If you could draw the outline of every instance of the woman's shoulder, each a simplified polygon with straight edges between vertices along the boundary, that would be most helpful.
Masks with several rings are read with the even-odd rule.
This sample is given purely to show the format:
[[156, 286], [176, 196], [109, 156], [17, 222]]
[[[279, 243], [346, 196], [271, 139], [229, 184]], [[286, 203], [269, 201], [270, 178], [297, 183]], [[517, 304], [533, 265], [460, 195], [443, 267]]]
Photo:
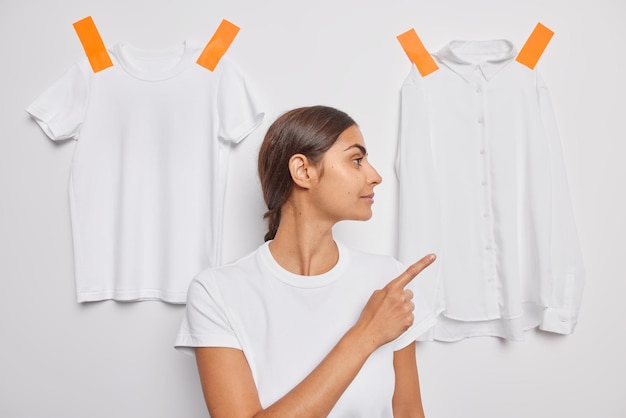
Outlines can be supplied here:
[[245, 255], [233, 261], [217, 266], [211, 266], [204, 269], [197, 274], [193, 281], [205, 285], [214, 285], [217, 283], [225, 281], [227, 282], [244, 280], [249, 277], [251, 272], [257, 271], [258, 255], [264, 245], [261, 246]]
[[404, 270], [404, 266], [393, 256], [389, 254], [369, 252], [340, 242], [338, 242], [340, 249], [349, 257], [350, 261], [353, 266], [358, 266], [375, 271], [389, 271], [394, 273], [398, 273]]

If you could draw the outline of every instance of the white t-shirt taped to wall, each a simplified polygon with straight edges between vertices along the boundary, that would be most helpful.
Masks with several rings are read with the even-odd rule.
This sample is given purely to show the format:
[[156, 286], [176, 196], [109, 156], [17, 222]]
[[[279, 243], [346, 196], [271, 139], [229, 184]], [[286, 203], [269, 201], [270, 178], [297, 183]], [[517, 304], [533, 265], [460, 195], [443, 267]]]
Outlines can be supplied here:
[[155, 299], [173, 303], [185, 303], [189, 281], [203, 268], [220, 263], [221, 225], [229, 148], [243, 139], [261, 123], [263, 117], [241, 71], [225, 56], [213, 73], [195, 63], [202, 46], [187, 42], [174, 49], [156, 52], [142, 51], [123, 42], [108, 50], [115, 66], [96, 73], [92, 71], [86, 58], [76, 64], [26, 109], [52, 140], [77, 139], [69, 186], [78, 302], [112, 299], [125, 301]]
[[[286, 271], [273, 259], [267, 242], [249, 255], [229, 265], [204, 270], [191, 282], [186, 310], [175, 345], [186, 353], [193, 353], [192, 347], [228, 347], [243, 350], [252, 372], [262, 406], [267, 407], [279, 399], [306, 377], [324, 358], [342, 337], [356, 322], [373, 291], [381, 288], [405, 270], [393, 257], [368, 254], [348, 248], [338, 242], [339, 260], [329, 272], [315, 276], [301, 276]], [[331, 412], [330, 417], [391, 417], [394, 386], [393, 352], [406, 346], [434, 324], [434, 316], [419, 292], [419, 275], [407, 286], [414, 290], [415, 316], [414, 325], [397, 339], [381, 347], [372, 354]]]

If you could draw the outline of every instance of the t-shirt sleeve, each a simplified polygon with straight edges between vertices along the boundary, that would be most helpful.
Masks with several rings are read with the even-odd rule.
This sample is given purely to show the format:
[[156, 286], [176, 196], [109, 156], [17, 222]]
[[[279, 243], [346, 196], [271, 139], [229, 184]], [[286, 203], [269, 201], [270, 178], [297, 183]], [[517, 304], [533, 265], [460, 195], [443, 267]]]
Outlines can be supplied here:
[[89, 82], [89, 75], [85, 73], [84, 64], [82, 61], [72, 66], [65, 74], [47, 89], [32, 103], [25, 109], [50, 139], [55, 140], [78, 139], [86, 110], [88, 100]]
[[224, 347], [241, 349], [240, 343], [235, 335], [224, 308], [219, 290], [208, 269], [189, 283], [186, 308], [175, 344], [175, 348], [187, 354], [193, 355], [195, 347]]
[[218, 136], [220, 140], [234, 143], [238, 143], [246, 137], [256, 128], [261, 124], [264, 114], [260, 109], [257, 99], [244, 75], [237, 65], [230, 61], [225, 61], [218, 85], [217, 104], [220, 126], [219, 124]]
[[[413, 302], [415, 306], [414, 311], [414, 321], [412, 326], [393, 342], [394, 347], [394, 351], [400, 350], [416, 340], [421, 335], [430, 329], [435, 324], [436, 318], [432, 303], [429, 302], [426, 296], [421, 293], [416, 285], [416, 281], [420, 279], [419, 275], [405, 287], [414, 293]], [[396, 260], [397, 272], [398, 275], [403, 272], [406, 268], [403, 264]]]

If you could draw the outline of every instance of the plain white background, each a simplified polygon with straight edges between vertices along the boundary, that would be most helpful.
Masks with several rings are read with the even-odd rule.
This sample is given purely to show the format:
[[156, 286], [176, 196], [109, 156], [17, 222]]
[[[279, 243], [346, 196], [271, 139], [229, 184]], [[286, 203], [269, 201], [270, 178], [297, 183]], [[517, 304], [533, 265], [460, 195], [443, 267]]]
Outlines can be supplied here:
[[[79, 305], [75, 302], [71, 232], [68, 199], [69, 168], [76, 142], [54, 144], [28, 117], [23, 109], [84, 54], [71, 23], [91, 14], [107, 45], [123, 40], [143, 48], [162, 48], [190, 38], [207, 42], [223, 17], [242, 27], [228, 53], [241, 64], [265, 105], [269, 122], [283, 111], [301, 105], [328, 104], [349, 112], [361, 125], [373, 162], [385, 179], [377, 191], [374, 217], [369, 222], [338, 225], [335, 235], [350, 244], [374, 252], [393, 253], [396, 191], [393, 166], [399, 109], [399, 89], [411, 66], [395, 36], [414, 27], [427, 47], [434, 51], [452, 39], [507, 39], [521, 46], [539, 20], [556, 32], [538, 66], [550, 88], [561, 132], [563, 148], [588, 278], [578, 327], [573, 335], [564, 337], [530, 330], [523, 342], [514, 343], [483, 337], [452, 343], [423, 343], [418, 349], [424, 403], [428, 418], [626, 417], [626, 315], [622, 306], [626, 289], [624, 263], [626, 255], [625, 134], [626, 60], [624, 52], [626, 5], [622, 0], [446, 0], [432, 1], [318, 0], [314, 2], [271, 0], [200, 1], [196, 0], [34, 0], [16, 1], [0, 0], [0, 50], [2, 54], [0, 97], [0, 325], [0, 417], [77, 417], [205, 417], [206, 413], [193, 360], [171, 347], [184, 309], [159, 302], [120, 303], [109, 301]], [[246, 254], [261, 242], [265, 228], [261, 218], [263, 207], [256, 177], [256, 152], [267, 123], [233, 152], [226, 204], [224, 261]]]

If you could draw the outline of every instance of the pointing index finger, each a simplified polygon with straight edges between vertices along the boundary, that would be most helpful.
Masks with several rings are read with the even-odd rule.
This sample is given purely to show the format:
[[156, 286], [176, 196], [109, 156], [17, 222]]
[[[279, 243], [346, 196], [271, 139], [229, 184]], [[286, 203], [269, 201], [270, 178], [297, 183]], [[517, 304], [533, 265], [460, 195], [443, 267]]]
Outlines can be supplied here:
[[411, 265], [400, 275], [389, 283], [389, 285], [399, 286], [403, 288], [411, 282], [416, 276], [433, 262], [436, 258], [435, 254], [428, 254], [415, 263]]

